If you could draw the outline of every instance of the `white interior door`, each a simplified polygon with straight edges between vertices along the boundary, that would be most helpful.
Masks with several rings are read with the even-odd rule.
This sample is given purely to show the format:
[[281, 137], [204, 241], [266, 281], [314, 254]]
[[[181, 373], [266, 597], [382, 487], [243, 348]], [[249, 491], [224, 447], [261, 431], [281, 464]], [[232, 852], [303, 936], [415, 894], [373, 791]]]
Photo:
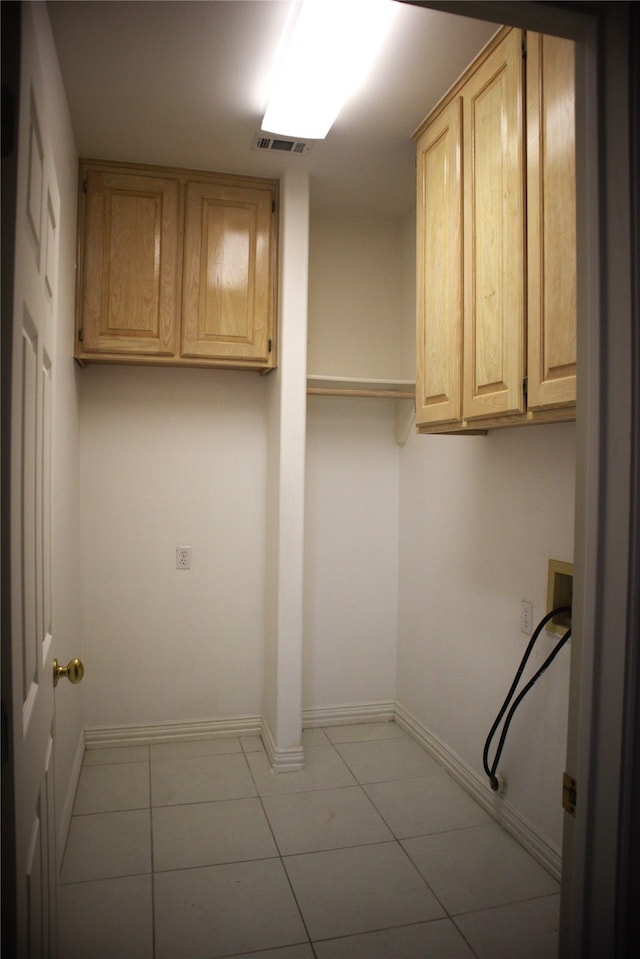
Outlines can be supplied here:
[[17, 951], [18, 959], [55, 956], [55, 898], [54, 739], [53, 638], [51, 578], [51, 442], [59, 207], [59, 197], [47, 130], [47, 110], [29, 4], [23, 4], [20, 94], [18, 129], [18, 165], [13, 326], [10, 495], [11, 511], [11, 608], [13, 711], [13, 749], [16, 805]]

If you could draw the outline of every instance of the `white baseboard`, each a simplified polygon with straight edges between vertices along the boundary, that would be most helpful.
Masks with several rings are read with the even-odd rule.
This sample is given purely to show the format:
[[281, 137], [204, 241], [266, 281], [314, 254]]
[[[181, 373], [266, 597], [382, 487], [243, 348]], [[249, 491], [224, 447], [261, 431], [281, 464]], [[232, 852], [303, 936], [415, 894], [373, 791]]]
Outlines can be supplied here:
[[395, 722], [418, 742], [473, 799], [509, 833], [559, 882], [561, 874], [561, 853], [559, 849], [547, 841], [525, 817], [504, 797], [492, 791], [487, 781], [483, 778], [441, 740], [420, 723], [418, 719], [402, 706], [395, 703]]
[[289, 747], [285, 748], [277, 747], [271, 730], [269, 724], [263, 716], [262, 725], [262, 740], [271, 766], [274, 771], [280, 773], [299, 771], [304, 768], [304, 750], [302, 745]]
[[393, 721], [395, 714], [395, 704], [391, 701], [383, 701], [369, 703], [324, 707], [320, 707], [304, 710], [302, 716], [302, 726], [305, 728], [373, 722]]
[[146, 745], [179, 741], [240, 736], [260, 735], [262, 731], [262, 717], [258, 715], [243, 716], [218, 719], [124, 725], [96, 726], [85, 728], [86, 749], [117, 746]]
[[85, 751], [85, 733], [81, 730], [78, 742], [61, 814], [59, 830], [57, 840], [57, 857], [58, 869], [62, 864], [70, 827], [75, 799]]

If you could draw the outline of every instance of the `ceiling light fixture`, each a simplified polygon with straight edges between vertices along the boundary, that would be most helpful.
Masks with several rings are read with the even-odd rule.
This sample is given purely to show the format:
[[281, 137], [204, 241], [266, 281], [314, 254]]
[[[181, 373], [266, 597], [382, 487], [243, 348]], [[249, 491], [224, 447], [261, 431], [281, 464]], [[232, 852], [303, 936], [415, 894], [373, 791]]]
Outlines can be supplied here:
[[301, 139], [324, 139], [346, 100], [364, 81], [388, 31], [396, 8], [395, 0], [302, 0], [278, 65], [268, 105], [262, 124], [262, 130]]

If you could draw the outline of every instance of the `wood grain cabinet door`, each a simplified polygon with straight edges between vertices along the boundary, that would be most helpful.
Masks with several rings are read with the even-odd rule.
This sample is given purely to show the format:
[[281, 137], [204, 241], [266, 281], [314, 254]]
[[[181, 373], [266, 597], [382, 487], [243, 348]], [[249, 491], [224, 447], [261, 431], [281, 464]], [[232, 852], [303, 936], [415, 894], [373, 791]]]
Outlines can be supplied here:
[[524, 412], [525, 308], [525, 230], [522, 33], [515, 29], [510, 31], [463, 86], [464, 248], [465, 261], [463, 415], [465, 419], [488, 418]]
[[574, 405], [576, 400], [576, 309], [577, 287], [575, 181], [575, 106], [574, 45], [572, 41], [551, 36], [527, 33], [527, 158], [528, 194], [528, 406], [533, 410]]
[[140, 357], [170, 357], [176, 353], [178, 340], [180, 258], [180, 185], [177, 180], [160, 176], [123, 172], [91, 166], [81, 171], [84, 194], [84, 228], [81, 240], [82, 276], [79, 297], [81, 306], [76, 354], [78, 358], [96, 358], [96, 354], [127, 355]]
[[456, 96], [438, 115], [419, 137], [417, 144], [418, 196], [417, 211], [417, 314], [416, 425], [423, 426], [460, 422], [462, 409], [462, 300], [463, 278], [462, 243], [462, 179], [461, 171], [462, 99]]
[[186, 358], [215, 359], [222, 365], [251, 368], [271, 366], [274, 283], [273, 278], [273, 216], [274, 192], [272, 188], [211, 181], [194, 181], [186, 184], [181, 355]]

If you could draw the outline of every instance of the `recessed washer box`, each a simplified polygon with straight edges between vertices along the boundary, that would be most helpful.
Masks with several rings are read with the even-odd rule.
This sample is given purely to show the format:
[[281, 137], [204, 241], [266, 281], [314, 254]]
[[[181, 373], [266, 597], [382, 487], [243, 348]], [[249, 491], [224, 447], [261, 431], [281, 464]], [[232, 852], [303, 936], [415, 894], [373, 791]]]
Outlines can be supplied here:
[[[571, 606], [573, 598], [573, 564], [558, 560], [550, 559], [548, 565], [547, 612], [562, 606]], [[546, 625], [546, 630], [561, 637], [571, 626], [571, 613], [564, 613], [552, 618]]]

